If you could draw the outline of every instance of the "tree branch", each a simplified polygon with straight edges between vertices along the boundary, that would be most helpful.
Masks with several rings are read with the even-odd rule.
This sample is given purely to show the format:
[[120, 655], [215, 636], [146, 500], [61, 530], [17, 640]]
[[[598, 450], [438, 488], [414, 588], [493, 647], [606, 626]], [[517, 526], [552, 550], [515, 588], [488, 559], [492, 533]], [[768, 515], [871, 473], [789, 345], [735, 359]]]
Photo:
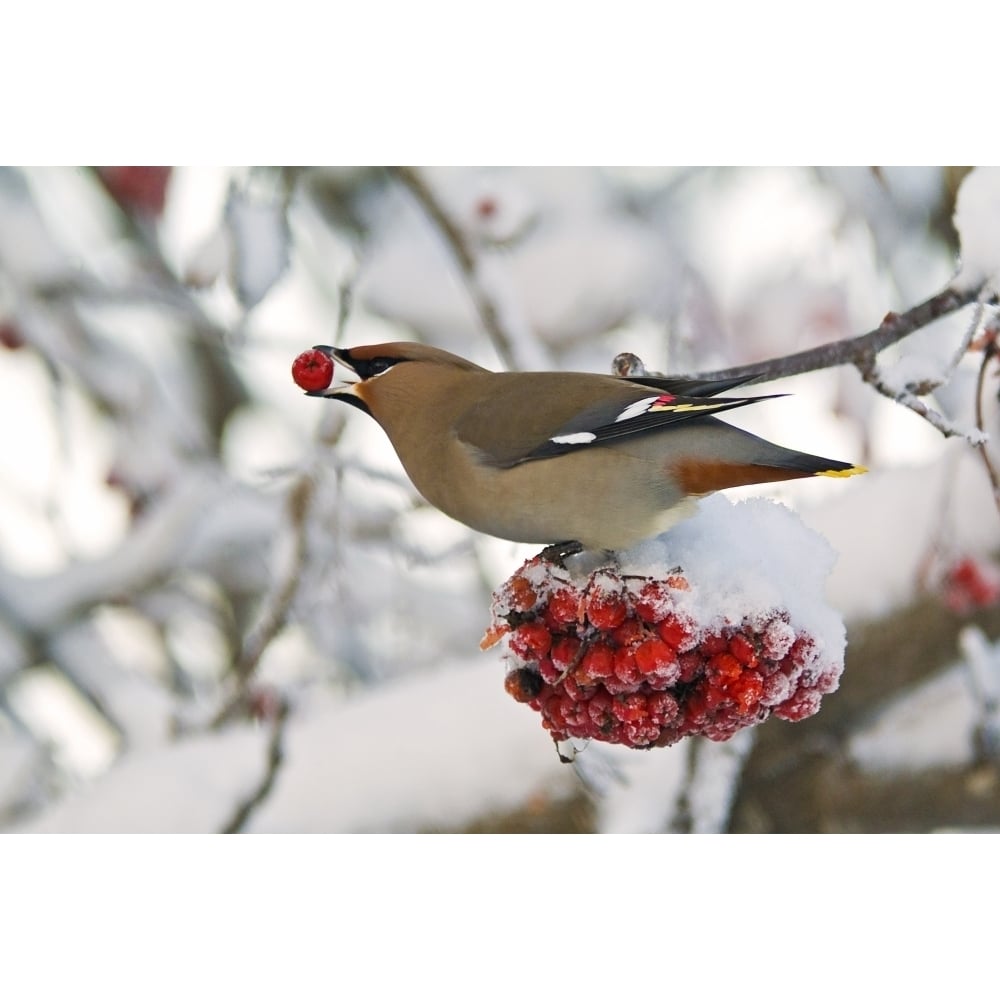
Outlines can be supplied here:
[[[998, 350], [996, 340], [997, 334], [994, 330], [991, 337], [986, 341], [983, 351], [983, 358], [978, 372], [975, 397], [976, 426], [985, 437], [984, 426], [983, 394], [987, 369], [991, 361], [997, 356]], [[992, 489], [994, 501], [1000, 511], [1000, 478], [988, 452], [986, 443], [984, 439], [978, 446]]]
[[876, 355], [887, 347], [904, 339], [921, 328], [972, 303], [980, 300], [987, 304], [998, 304], [997, 293], [985, 294], [985, 285], [981, 284], [967, 289], [948, 288], [902, 313], [889, 312], [879, 326], [865, 334], [761, 362], [698, 373], [692, 377], [707, 379], [717, 379], [758, 376], [758, 381], [768, 381], [852, 363], [863, 372], [872, 369]]

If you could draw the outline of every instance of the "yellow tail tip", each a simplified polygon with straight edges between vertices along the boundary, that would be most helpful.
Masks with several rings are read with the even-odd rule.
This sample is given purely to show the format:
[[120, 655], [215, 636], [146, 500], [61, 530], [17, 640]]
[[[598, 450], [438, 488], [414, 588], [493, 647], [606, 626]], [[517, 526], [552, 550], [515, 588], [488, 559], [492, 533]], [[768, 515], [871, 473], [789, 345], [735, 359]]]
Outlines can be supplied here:
[[863, 466], [855, 466], [844, 470], [829, 470], [816, 472], [816, 475], [840, 478], [845, 478], [866, 473], [870, 470]]

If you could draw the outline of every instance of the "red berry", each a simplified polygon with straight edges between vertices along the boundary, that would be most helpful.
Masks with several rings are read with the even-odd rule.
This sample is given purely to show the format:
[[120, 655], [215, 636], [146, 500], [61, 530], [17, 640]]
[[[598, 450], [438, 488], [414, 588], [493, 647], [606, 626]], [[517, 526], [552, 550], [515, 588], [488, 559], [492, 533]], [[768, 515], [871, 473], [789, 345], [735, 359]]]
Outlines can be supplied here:
[[746, 670], [741, 677], [728, 687], [728, 691], [744, 714], [749, 714], [755, 711], [759, 704], [764, 690], [764, 683], [762, 678], [752, 670]]
[[511, 609], [516, 611], [525, 612], [533, 609], [537, 602], [537, 595], [530, 582], [522, 576], [516, 575], [510, 580], [507, 599]]
[[822, 672], [817, 679], [814, 688], [824, 694], [835, 692], [839, 687], [841, 671], [839, 666], [832, 669]]
[[487, 219], [496, 214], [498, 207], [496, 200], [492, 196], [484, 195], [478, 199], [475, 205], [475, 212], [481, 219]]
[[718, 653], [709, 660], [707, 667], [708, 672], [722, 684], [725, 685], [739, 678], [743, 669], [739, 661], [729, 653]]
[[293, 362], [291, 371], [293, 379], [298, 386], [308, 392], [316, 392], [327, 388], [332, 382], [334, 367], [333, 361], [325, 352], [314, 349], [310, 349], [299, 354]]
[[650, 716], [662, 725], [672, 722], [678, 714], [679, 706], [675, 697], [667, 691], [654, 691], [648, 695], [648, 707]]
[[571, 636], [559, 638], [552, 646], [551, 657], [556, 668], [562, 672], [574, 665], [580, 650], [581, 640]]
[[630, 686], [638, 684], [641, 679], [634, 652], [630, 648], [623, 647], [616, 650], [614, 654], [614, 676], [622, 683]]
[[588, 711], [592, 722], [599, 730], [607, 732], [613, 722], [611, 711], [614, 700], [606, 690], [599, 688], [589, 702]]
[[505, 679], [505, 690], [517, 701], [523, 703], [529, 702], [538, 696], [543, 686], [543, 681], [539, 674], [528, 668], [519, 668], [508, 673]]
[[540, 622], [529, 622], [519, 626], [511, 633], [509, 641], [511, 650], [520, 658], [527, 661], [536, 662], [542, 658], [548, 652], [552, 645], [552, 637], [547, 628]]
[[651, 581], [642, 587], [635, 605], [636, 615], [645, 622], [654, 623], [662, 621], [673, 606], [668, 587], [665, 582], [657, 581]]
[[678, 659], [681, 670], [679, 680], [684, 683], [689, 683], [697, 678], [703, 671], [705, 661], [699, 653], [694, 651], [679, 654]]
[[568, 675], [563, 679], [562, 686], [565, 693], [573, 702], [583, 701], [587, 699], [588, 693], [580, 687], [572, 675]]
[[587, 618], [597, 628], [604, 631], [612, 630], [622, 624], [626, 619], [628, 612], [625, 602], [618, 597], [600, 593], [590, 594], [587, 604]]
[[762, 651], [767, 658], [774, 660], [781, 660], [788, 652], [795, 638], [795, 630], [784, 620], [777, 618], [768, 622], [761, 633]]
[[700, 651], [707, 656], [711, 656], [725, 652], [728, 648], [728, 638], [720, 633], [710, 633], [703, 636], [699, 644]]
[[960, 614], [967, 614], [978, 608], [988, 608], [1000, 602], [1000, 574], [995, 564], [973, 557], [965, 557], [954, 564], [944, 577], [943, 594], [944, 603], [953, 611]]
[[285, 707], [280, 692], [275, 688], [266, 685], [252, 688], [247, 693], [247, 705], [250, 716], [257, 721], [264, 722], [272, 722], [279, 719]]
[[647, 636], [647, 632], [642, 623], [638, 619], [632, 618], [627, 620], [614, 630], [612, 634], [613, 641], [617, 646], [624, 647], [634, 646], [643, 641]]
[[555, 665], [550, 657], [543, 657], [537, 664], [538, 669], [541, 676], [546, 683], [552, 685], [556, 684], [564, 671]]
[[11, 322], [0, 322], [0, 345], [9, 350], [16, 350], [22, 348], [25, 342], [23, 337], [17, 326]]
[[611, 711], [615, 718], [623, 722], [636, 722], [645, 718], [648, 714], [647, 699], [643, 694], [634, 693], [615, 700], [612, 705]]
[[609, 646], [602, 642], [594, 642], [587, 649], [582, 658], [576, 673], [577, 682], [585, 685], [610, 676], [613, 672], [613, 652]]
[[756, 667], [758, 658], [754, 646], [748, 638], [740, 632], [730, 638], [728, 650], [743, 666]]
[[685, 649], [693, 637], [693, 630], [676, 616], [670, 615], [657, 624], [657, 632], [661, 639], [677, 649]]
[[707, 709], [714, 712], [731, 701], [730, 697], [727, 691], [722, 685], [715, 683], [706, 683], [703, 689], [703, 695]]
[[783, 672], [777, 671], [763, 679], [763, 688], [761, 700], [765, 705], [773, 707], [787, 700], [791, 693], [793, 688], [792, 682]]
[[167, 186], [171, 173], [171, 166], [103, 166], [96, 169], [103, 184], [115, 201], [126, 211], [158, 218], [162, 214], [165, 203]]
[[635, 659], [639, 672], [643, 674], [650, 674], [659, 669], [677, 662], [677, 657], [672, 647], [659, 638], [650, 638], [638, 645], [635, 650]]
[[799, 689], [788, 701], [776, 707], [773, 714], [779, 718], [789, 721], [800, 721], [813, 715], [819, 710], [821, 696], [820, 692], [810, 689]]
[[576, 591], [568, 588], [563, 588], [551, 593], [545, 614], [555, 625], [563, 625], [575, 623], [579, 620], [579, 614], [580, 596]]

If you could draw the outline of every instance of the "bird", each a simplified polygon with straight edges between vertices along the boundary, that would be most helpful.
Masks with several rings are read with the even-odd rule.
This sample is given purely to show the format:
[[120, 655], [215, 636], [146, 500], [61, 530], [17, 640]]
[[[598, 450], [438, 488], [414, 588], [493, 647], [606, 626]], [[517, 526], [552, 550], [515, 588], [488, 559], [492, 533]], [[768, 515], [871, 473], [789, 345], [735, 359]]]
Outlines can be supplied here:
[[698, 498], [726, 488], [816, 476], [847, 477], [866, 471], [863, 467], [787, 449], [720, 420], [715, 415], [774, 397], [722, 395], [759, 377], [712, 380], [641, 375], [619, 376], [580, 372], [494, 372], [454, 354], [417, 342], [397, 342], [344, 348], [318, 344], [315, 348], [352, 373], [358, 380], [306, 393], [345, 402], [369, 414], [383, 428], [414, 487], [430, 504], [476, 531], [516, 542], [544, 544], [563, 555], [586, 550], [621, 551], [664, 531], [696, 511]]

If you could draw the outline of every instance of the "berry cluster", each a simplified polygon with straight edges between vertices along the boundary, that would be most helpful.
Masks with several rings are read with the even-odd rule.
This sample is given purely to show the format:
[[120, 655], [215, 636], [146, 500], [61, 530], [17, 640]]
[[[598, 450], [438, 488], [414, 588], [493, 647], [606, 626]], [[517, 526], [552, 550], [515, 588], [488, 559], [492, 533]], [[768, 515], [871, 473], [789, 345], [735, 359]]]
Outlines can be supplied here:
[[624, 576], [615, 569], [599, 568], [583, 581], [574, 581], [566, 572], [537, 557], [528, 561], [493, 595], [493, 624], [481, 643], [485, 650], [506, 636], [510, 667], [504, 685], [510, 695], [539, 712], [554, 740], [589, 738], [636, 748], [671, 745], [686, 736], [700, 734], [718, 742], [773, 715], [795, 722], [817, 713], [822, 695], [838, 688], [843, 656], [824, 653], [810, 632], [796, 627], [785, 609], [765, 608], [738, 621], [697, 621], [698, 589], [680, 569], [659, 578]]
[[942, 597], [946, 606], [957, 614], [968, 615], [977, 610], [992, 607], [1000, 603], [1000, 569], [996, 564], [977, 557], [967, 556], [955, 562], [946, 572], [942, 584]]

